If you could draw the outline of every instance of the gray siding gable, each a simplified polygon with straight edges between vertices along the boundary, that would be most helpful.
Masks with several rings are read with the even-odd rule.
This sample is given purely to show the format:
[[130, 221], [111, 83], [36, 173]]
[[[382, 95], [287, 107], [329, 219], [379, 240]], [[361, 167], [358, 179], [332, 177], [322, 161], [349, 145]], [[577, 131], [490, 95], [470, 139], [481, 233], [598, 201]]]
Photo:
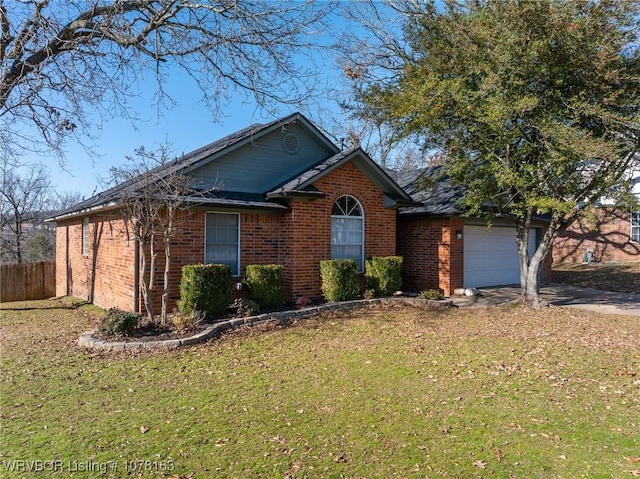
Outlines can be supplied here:
[[231, 149], [221, 152], [201, 161], [190, 173], [194, 180], [194, 185], [205, 187], [217, 185], [220, 190], [248, 193], [265, 193], [289, 178], [301, 173], [326, 158], [336, 153], [337, 148], [315, 129], [308, 126], [306, 121], [298, 119], [289, 123], [280, 125], [259, 136], [255, 136]]

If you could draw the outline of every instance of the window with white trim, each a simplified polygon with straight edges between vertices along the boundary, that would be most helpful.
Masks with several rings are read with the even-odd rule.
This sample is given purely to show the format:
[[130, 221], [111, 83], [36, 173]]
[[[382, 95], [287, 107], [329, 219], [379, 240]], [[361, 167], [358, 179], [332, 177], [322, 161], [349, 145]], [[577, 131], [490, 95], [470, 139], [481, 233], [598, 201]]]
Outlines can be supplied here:
[[234, 276], [239, 276], [239, 260], [240, 256], [239, 251], [240, 244], [239, 237], [239, 215], [236, 213], [206, 213], [205, 238], [205, 264], [224, 264], [230, 267]]
[[630, 240], [636, 242], [640, 242], [640, 211], [631, 212], [631, 223]]
[[89, 253], [89, 217], [84, 217], [82, 225], [82, 254], [88, 257]]
[[331, 220], [331, 259], [354, 259], [358, 265], [359, 271], [363, 271], [364, 267], [364, 219], [363, 210], [358, 200], [351, 196], [346, 195], [337, 199], [332, 209]]

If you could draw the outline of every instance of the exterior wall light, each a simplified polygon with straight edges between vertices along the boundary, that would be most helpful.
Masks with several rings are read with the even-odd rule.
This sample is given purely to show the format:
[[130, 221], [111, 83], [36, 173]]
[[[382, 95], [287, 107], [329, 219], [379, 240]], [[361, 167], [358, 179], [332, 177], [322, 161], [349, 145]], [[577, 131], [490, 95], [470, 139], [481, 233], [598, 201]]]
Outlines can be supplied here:
[[456, 239], [460, 240], [463, 239], [463, 234], [462, 230], [457, 230], [456, 229], [455, 234]]

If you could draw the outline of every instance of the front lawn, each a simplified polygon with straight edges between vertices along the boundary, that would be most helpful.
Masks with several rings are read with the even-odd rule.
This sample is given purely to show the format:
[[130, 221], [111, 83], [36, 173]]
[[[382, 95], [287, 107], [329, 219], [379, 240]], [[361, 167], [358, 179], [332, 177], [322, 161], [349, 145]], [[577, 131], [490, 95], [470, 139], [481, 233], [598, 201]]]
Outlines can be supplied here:
[[12, 477], [335, 478], [469, 478], [473, 477], [524, 478], [632, 477], [640, 474], [640, 320], [628, 316], [604, 316], [579, 310], [554, 308], [536, 311], [522, 307], [434, 312], [398, 307], [378, 307], [306, 320], [284, 329], [276, 326], [235, 332], [210, 343], [167, 353], [109, 354], [80, 350], [75, 345], [79, 334], [93, 326], [90, 316], [67, 309], [25, 309], [0, 311], [2, 370], [0, 386], [2, 416], [0, 477]]
[[552, 274], [552, 281], [555, 282], [579, 287], [626, 293], [640, 293], [640, 262], [628, 263], [596, 263], [592, 264], [572, 263], [558, 263], [553, 265]]

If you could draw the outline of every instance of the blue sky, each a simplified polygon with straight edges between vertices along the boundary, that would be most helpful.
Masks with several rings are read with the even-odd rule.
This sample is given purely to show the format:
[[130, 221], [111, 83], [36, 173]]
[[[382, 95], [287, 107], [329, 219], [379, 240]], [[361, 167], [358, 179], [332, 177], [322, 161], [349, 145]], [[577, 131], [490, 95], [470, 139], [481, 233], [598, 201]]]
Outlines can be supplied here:
[[[91, 158], [80, 145], [69, 145], [66, 149], [66, 163], [63, 169], [54, 158], [44, 158], [43, 162], [50, 168], [53, 187], [58, 191], [78, 191], [87, 197], [106, 188], [104, 181], [109, 177], [109, 167], [124, 165], [126, 155], [132, 155], [136, 148], [143, 146], [148, 149], [154, 149], [164, 143], [170, 144], [176, 156], [188, 152], [254, 123], [266, 122], [296, 111], [294, 107], [283, 105], [275, 105], [276, 115], [258, 110], [249, 97], [240, 94], [223, 109], [225, 117], [218, 122], [212, 121], [212, 113], [200, 103], [199, 93], [185, 74], [176, 74], [168, 86], [176, 103], [173, 108], [158, 111], [152, 103], [151, 89], [146, 90], [148, 94], [132, 102], [132, 108], [142, 118], [138, 122], [116, 117], [106, 122], [93, 143], [99, 157]], [[337, 103], [327, 98], [322, 107], [338, 110]], [[309, 113], [303, 112], [313, 117], [313, 107]], [[28, 161], [37, 161], [34, 157]]]
[[[178, 92], [173, 96], [177, 103], [174, 108], [158, 111], [152, 104], [151, 95], [137, 99], [131, 106], [142, 119], [134, 122], [130, 120], [116, 117], [106, 122], [93, 143], [99, 157], [91, 158], [82, 147], [71, 145], [66, 148], [66, 163], [63, 169], [54, 158], [43, 160], [51, 171], [52, 186], [58, 191], [78, 191], [87, 197], [106, 188], [104, 180], [108, 178], [110, 167], [124, 165], [126, 155], [132, 155], [136, 148], [143, 146], [148, 149], [156, 149], [160, 144], [169, 143], [176, 155], [188, 152], [256, 122], [263, 122], [274, 118], [270, 115], [260, 113], [252, 102], [247, 103], [245, 98], [238, 97], [224, 109], [226, 117], [219, 122], [213, 122], [211, 112], [199, 103], [199, 93], [183, 75], [177, 75], [170, 85], [170, 89]], [[280, 107], [282, 117], [292, 111], [286, 107]]]
[[[140, 95], [131, 98], [131, 108], [140, 118], [140, 122], [116, 117], [105, 122], [100, 130], [95, 130], [96, 141], [90, 142], [99, 156], [91, 158], [81, 146], [69, 143], [65, 149], [66, 161], [63, 168], [55, 158], [31, 157], [22, 158], [28, 163], [42, 161], [50, 170], [53, 189], [60, 191], [80, 192], [85, 198], [105, 189], [110, 167], [124, 165], [126, 155], [132, 155], [136, 148], [143, 146], [148, 149], [156, 149], [160, 144], [170, 143], [176, 156], [188, 152], [256, 122], [266, 122], [298, 110], [294, 107], [285, 105], [271, 105], [275, 112], [265, 112], [257, 109], [249, 95], [238, 93], [222, 110], [224, 117], [218, 122], [212, 121], [213, 115], [200, 101], [200, 92], [186, 73], [177, 70], [171, 72], [170, 80], [164, 86], [176, 103], [174, 107], [158, 111], [153, 102], [155, 85], [152, 79], [141, 84]], [[337, 101], [341, 96], [339, 89], [346, 87], [346, 81], [327, 48], [320, 59], [325, 65], [322, 80], [331, 82], [335, 87], [329, 97], [301, 111], [313, 121], [317, 121], [322, 109], [329, 109], [339, 114]], [[332, 42], [335, 38], [327, 36], [326, 42]]]

